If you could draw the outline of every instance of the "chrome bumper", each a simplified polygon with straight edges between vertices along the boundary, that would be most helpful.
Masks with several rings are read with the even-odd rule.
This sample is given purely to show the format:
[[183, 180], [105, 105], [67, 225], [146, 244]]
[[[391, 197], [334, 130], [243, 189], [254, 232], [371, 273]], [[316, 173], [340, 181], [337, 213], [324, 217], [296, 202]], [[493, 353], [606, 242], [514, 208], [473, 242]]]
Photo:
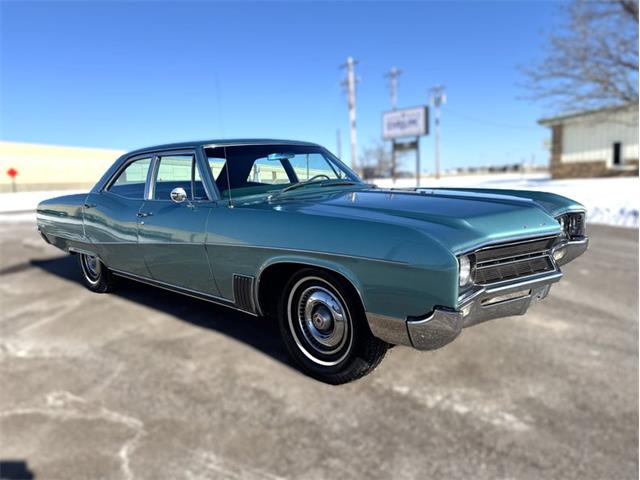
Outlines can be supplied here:
[[584, 253], [588, 247], [588, 238], [586, 237], [579, 240], [571, 240], [558, 245], [553, 248], [553, 255], [557, 264], [561, 266], [573, 260]]
[[433, 350], [444, 346], [454, 340], [460, 333], [462, 329], [485, 321], [497, 318], [525, 314], [532, 303], [543, 299], [548, 295], [551, 285], [561, 279], [563, 273], [557, 270], [523, 280], [517, 280], [478, 288], [461, 298], [457, 310], [437, 307], [428, 315], [422, 318], [397, 319], [366, 313], [373, 334], [389, 343], [411, 346], [420, 350]]
[[500, 284], [484, 287], [470, 293], [461, 299], [458, 310], [450, 310], [437, 308], [426, 318], [413, 320], [409, 319], [406, 323], [411, 345], [415, 348], [422, 350], [430, 350], [440, 348], [455, 339], [460, 333], [462, 329], [492, 319], [525, 314], [532, 302], [540, 301], [548, 295], [551, 285], [561, 279], [562, 274], [559, 270], [524, 280]]
[[[459, 335], [462, 329], [491, 319], [525, 314], [532, 303], [543, 299], [548, 295], [551, 285], [562, 278], [562, 272], [558, 269], [550, 272], [543, 273], [523, 279], [518, 279], [475, 288], [459, 299], [457, 309], [437, 307], [426, 317], [411, 317], [404, 319], [378, 315], [367, 312], [367, 317], [372, 333], [379, 338], [396, 345], [407, 345], [422, 350], [431, 350], [439, 348], [449, 343]], [[566, 241], [555, 246], [551, 252], [557, 266], [561, 266], [573, 260], [585, 252], [588, 246], [588, 237], [577, 240]]]

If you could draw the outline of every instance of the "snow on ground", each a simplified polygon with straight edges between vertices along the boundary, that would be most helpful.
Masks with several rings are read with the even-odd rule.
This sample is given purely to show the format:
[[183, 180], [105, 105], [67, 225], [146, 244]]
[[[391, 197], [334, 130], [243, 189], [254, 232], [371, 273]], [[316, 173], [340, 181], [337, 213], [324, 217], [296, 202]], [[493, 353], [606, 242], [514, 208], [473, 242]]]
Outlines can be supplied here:
[[[551, 192], [571, 198], [583, 204], [587, 210], [587, 218], [589, 222], [625, 227], [638, 228], [639, 205], [638, 196], [640, 181], [637, 177], [552, 180], [547, 174], [493, 174], [485, 175], [452, 176], [439, 179], [427, 178], [422, 179], [421, 186], [426, 188], [433, 187], [466, 187], [533, 190]], [[82, 192], [75, 190], [53, 191], [6, 193], [0, 194], [0, 221], [6, 222], [35, 221], [34, 210], [39, 202], [47, 198]], [[408, 188], [417, 186], [415, 179], [399, 179], [394, 185], [390, 179], [380, 179], [373, 182], [382, 187]]]
[[[574, 199], [584, 205], [587, 211], [587, 218], [588, 222], [608, 225], [638, 228], [639, 224], [639, 200], [640, 181], [638, 177], [596, 178], [553, 180], [547, 174], [495, 174], [491, 175], [476, 175], [444, 177], [438, 180], [431, 178], [422, 179], [421, 186], [426, 188], [445, 187], [460, 187], [529, 190], [550, 192]], [[399, 179], [394, 185], [390, 179], [380, 179], [373, 182], [381, 187], [412, 188], [416, 186], [416, 179]]]

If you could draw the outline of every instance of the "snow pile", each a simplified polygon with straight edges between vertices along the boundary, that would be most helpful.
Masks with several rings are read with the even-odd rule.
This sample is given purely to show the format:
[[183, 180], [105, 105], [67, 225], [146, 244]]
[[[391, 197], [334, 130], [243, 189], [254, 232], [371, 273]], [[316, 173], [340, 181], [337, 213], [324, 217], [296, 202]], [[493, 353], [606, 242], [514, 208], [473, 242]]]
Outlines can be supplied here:
[[[447, 177], [436, 180], [431, 178], [423, 179], [421, 183], [421, 187], [457, 187], [509, 189], [544, 191], [561, 195], [577, 201], [584, 205], [587, 211], [587, 221], [593, 223], [638, 228], [639, 224], [639, 208], [638, 195], [640, 184], [638, 177], [598, 178], [553, 180], [547, 174], [496, 174], [492, 175], [476, 175]], [[389, 187], [394, 186], [398, 188], [416, 187], [416, 179], [399, 179], [394, 185], [390, 179], [381, 179], [373, 181], [380, 187]]]

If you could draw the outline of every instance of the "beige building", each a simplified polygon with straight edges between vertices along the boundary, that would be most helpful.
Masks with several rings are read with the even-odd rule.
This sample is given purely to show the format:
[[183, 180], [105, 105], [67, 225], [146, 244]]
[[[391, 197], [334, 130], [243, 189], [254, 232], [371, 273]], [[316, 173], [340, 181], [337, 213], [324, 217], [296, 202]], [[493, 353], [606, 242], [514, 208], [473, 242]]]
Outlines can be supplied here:
[[92, 187], [111, 164], [125, 152], [116, 150], [32, 144], [0, 141], [0, 192], [11, 191], [12, 187], [11, 177], [6, 173], [10, 169], [15, 169], [18, 173], [15, 179], [17, 191], [72, 189], [82, 189]]
[[586, 111], [542, 119], [538, 123], [551, 128], [552, 136], [550, 170], [553, 178], [616, 176], [638, 176], [638, 104], [629, 105]]

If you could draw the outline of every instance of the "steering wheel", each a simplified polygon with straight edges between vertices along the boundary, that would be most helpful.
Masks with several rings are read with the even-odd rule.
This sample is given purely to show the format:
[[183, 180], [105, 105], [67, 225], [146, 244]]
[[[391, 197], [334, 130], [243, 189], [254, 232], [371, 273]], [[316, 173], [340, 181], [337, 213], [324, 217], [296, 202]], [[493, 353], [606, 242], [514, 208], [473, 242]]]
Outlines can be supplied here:
[[327, 180], [329, 180], [331, 179], [328, 175], [324, 174], [317, 174], [307, 180], [306, 182], [311, 182], [315, 180], [323, 177]]

